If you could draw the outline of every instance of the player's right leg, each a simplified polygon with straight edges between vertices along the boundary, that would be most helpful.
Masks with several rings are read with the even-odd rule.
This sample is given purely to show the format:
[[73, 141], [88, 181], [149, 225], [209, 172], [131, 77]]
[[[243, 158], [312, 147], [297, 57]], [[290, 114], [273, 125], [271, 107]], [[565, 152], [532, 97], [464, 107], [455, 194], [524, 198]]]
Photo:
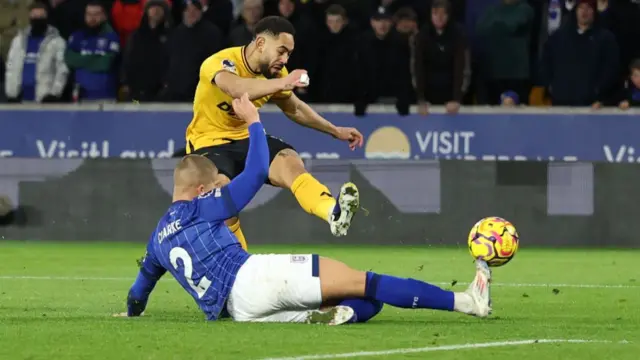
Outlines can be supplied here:
[[319, 274], [321, 285], [323, 301], [356, 297], [362, 297], [377, 300], [389, 305], [402, 308], [416, 308], [455, 311], [480, 317], [487, 317], [491, 311], [490, 304], [490, 290], [491, 272], [484, 261], [476, 261], [476, 277], [465, 292], [453, 292], [442, 289], [434, 285], [413, 279], [399, 278], [387, 275], [355, 270], [336, 260], [325, 258], [320, 258], [319, 265]]

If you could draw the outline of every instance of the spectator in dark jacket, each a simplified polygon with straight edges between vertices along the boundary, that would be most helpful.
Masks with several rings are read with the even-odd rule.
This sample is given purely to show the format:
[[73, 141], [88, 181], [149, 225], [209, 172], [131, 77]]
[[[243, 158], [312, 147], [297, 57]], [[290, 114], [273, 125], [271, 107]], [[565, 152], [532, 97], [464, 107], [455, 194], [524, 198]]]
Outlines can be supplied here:
[[[296, 30], [295, 41], [295, 50], [291, 55], [287, 64], [289, 71], [297, 69], [306, 69], [311, 79], [316, 77], [318, 64], [317, 59], [318, 54], [317, 47], [319, 36], [318, 34], [319, 30], [314, 24], [313, 19], [300, 9], [298, 4], [293, 0], [279, 0], [278, 5], [278, 15], [287, 18], [294, 26]], [[307, 100], [307, 88], [298, 88], [294, 91], [303, 99]]]
[[421, 29], [416, 38], [413, 64], [416, 90], [420, 113], [424, 115], [428, 114], [428, 104], [446, 105], [447, 112], [454, 113], [458, 111], [462, 98], [469, 85], [470, 79], [470, 67], [469, 54], [463, 28], [459, 25], [449, 20], [450, 4], [447, 0], [434, 0], [432, 5], [430, 22]]
[[170, 22], [170, 8], [164, 0], [149, 0], [145, 6], [145, 11], [139, 27], [131, 36], [124, 52], [122, 68], [122, 81], [124, 93], [123, 95], [126, 100], [151, 101], [156, 101], [163, 86], [164, 75], [167, 71], [169, 64], [168, 36], [171, 27]]
[[350, 27], [346, 11], [341, 5], [332, 5], [326, 11], [326, 27], [328, 31], [320, 45], [318, 74], [315, 79], [311, 79], [310, 89], [313, 93], [316, 101], [327, 103], [353, 103], [357, 91], [355, 70], [357, 66], [356, 55], [357, 34], [355, 29]]
[[477, 23], [477, 34], [482, 42], [480, 49], [479, 74], [484, 81], [489, 105], [500, 105], [501, 94], [506, 91], [515, 91], [524, 102], [528, 98], [530, 87], [530, 52], [531, 30], [533, 26], [533, 10], [525, 0], [503, 0], [498, 4], [488, 7]]
[[635, 59], [628, 68], [630, 73], [628, 79], [626, 80], [623, 88], [617, 99], [619, 101], [618, 105], [621, 109], [625, 110], [631, 107], [635, 108], [640, 107], [640, 59]]
[[586, 106], [590, 105], [596, 108], [601, 106], [603, 102], [607, 101], [618, 78], [619, 50], [614, 37], [611, 32], [594, 23], [596, 10], [596, 0], [580, 0], [576, 12], [576, 20], [568, 23], [550, 37], [545, 47], [541, 61], [540, 85], [545, 87], [549, 91], [553, 105], [566, 106]]
[[232, 29], [229, 36], [229, 44], [232, 46], [243, 46], [248, 44], [253, 40], [255, 26], [262, 17], [264, 9], [263, 7], [262, 0], [245, 0], [242, 6], [241, 20], [240, 18], [237, 23]]
[[229, 34], [233, 17], [233, 3], [229, 0], [203, 0], [203, 18], [211, 22], [221, 30], [223, 36], [227, 38]]
[[85, 15], [85, 28], [74, 32], [69, 39], [65, 55], [65, 61], [69, 67], [75, 70], [75, 85], [78, 89], [80, 98], [88, 100], [114, 99], [116, 95], [116, 72], [114, 66], [115, 60], [120, 51], [119, 38], [117, 34], [107, 22], [106, 12], [102, 4], [98, 0], [87, 4]]
[[190, 0], [184, 11], [182, 24], [174, 29], [169, 40], [169, 67], [166, 78], [165, 89], [161, 95], [162, 101], [187, 102], [192, 102], [199, 77], [199, 70], [203, 60], [222, 49], [223, 40], [221, 32], [212, 22], [202, 20], [202, 13], [203, 5], [197, 0]]
[[355, 114], [359, 116], [365, 115], [367, 105], [383, 98], [395, 98], [398, 113], [402, 115], [408, 115], [413, 92], [410, 71], [410, 55], [408, 39], [399, 34], [392, 29], [393, 25], [391, 16], [381, 7], [378, 13], [373, 15], [370, 21], [371, 29], [365, 32], [358, 41], [358, 65], [356, 69], [358, 90], [356, 93]]

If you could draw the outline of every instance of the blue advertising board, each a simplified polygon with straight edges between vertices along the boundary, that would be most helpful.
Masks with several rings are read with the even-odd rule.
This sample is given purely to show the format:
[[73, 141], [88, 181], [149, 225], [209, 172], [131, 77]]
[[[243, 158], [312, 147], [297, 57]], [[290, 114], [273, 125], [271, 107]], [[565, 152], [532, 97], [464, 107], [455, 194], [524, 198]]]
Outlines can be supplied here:
[[[635, 149], [640, 146], [640, 119], [636, 116], [608, 114], [534, 114], [528, 113], [460, 114], [456, 115], [434, 114], [424, 117], [414, 115], [403, 117], [393, 114], [371, 114], [363, 118], [358, 118], [348, 113], [323, 113], [329, 120], [338, 125], [358, 128], [365, 135], [365, 145], [360, 149], [350, 151], [347, 144], [292, 122], [279, 112], [265, 112], [260, 116], [268, 132], [289, 142], [306, 158], [325, 159], [352, 159], [375, 158], [495, 160], [541, 160], [576, 161], [640, 162], [640, 155]], [[170, 157], [174, 151], [185, 146], [184, 133], [192, 114], [187, 111], [140, 111], [94, 110], [73, 111], [66, 110], [0, 110], [0, 157], [71, 158], [104, 158], [108, 157], [137, 158]]]

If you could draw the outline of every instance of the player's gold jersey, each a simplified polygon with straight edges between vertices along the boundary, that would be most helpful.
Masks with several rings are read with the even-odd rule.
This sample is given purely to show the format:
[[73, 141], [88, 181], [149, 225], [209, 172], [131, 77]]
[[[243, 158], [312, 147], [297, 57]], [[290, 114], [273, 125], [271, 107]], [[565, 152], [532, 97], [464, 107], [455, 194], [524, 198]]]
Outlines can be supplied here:
[[[248, 66], [245, 55], [245, 47], [233, 47], [221, 51], [207, 58], [201, 65], [198, 83], [194, 99], [193, 109], [194, 113], [193, 118], [186, 131], [187, 142], [195, 149], [227, 143], [231, 140], [237, 140], [249, 138], [248, 125], [234, 115], [231, 103], [233, 99], [212, 82], [216, 75], [222, 71], [227, 71], [244, 78], [266, 79], [263, 75], [253, 72]], [[278, 93], [251, 101], [258, 109], [272, 98], [286, 98], [292, 95], [290, 91], [283, 91]], [[284, 67], [281, 72], [281, 76], [287, 76], [288, 72]], [[191, 151], [190, 146], [187, 146], [187, 152]]]

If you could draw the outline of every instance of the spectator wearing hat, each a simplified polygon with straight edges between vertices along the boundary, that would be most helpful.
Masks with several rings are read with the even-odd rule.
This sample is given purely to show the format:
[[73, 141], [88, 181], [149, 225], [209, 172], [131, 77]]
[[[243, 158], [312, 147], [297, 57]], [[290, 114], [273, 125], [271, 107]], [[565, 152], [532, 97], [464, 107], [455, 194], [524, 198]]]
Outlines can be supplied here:
[[145, 3], [145, 8], [139, 28], [133, 32], [124, 50], [121, 76], [123, 100], [156, 101], [163, 86], [163, 76], [167, 71], [169, 64], [168, 38], [171, 30], [171, 17], [169, 5], [163, 0], [150, 0]]
[[423, 115], [428, 114], [429, 104], [444, 105], [449, 113], [457, 113], [461, 100], [469, 85], [471, 74], [468, 47], [463, 27], [449, 20], [450, 9], [450, 3], [446, 0], [434, 0], [432, 4], [430, 21], [422, 28], [416, 37], [413, 57], [414, 77], [419, 108], [419, 112]]
[[578, 0], [574, 21], [562, 27], [550, 37], [544, 49], [541, 61], [539, 84], [547, 89], [553, 105], [568, 106], [590, 106], [597, 108], [608, 100], [615, 88], [616, 81], [618, 77], [619, 51], [615, 38], [610, 31], [594, 24], [595, 15], [597, 10], [596, 0]]
[[504, 91], [511, 90], [517, 92], [521, 100], [527, 100], [530, 89], [530, 64], [531, 36], [534, 14], [530, 5], [524, 0], [501, 0], [501, 2], [487, 8], [480, 18], [477, 25], [477, 34], [482, 43], [479, 47], [479, 66], [478, 70], [482, 86], [485, 86], [489, 105], [500, 105], [500, 96]]
[[395, 29], [397, 33], [405, 35], [409, 38], [414, 35], [418, 34], [418, 17], [416, 13], [411, 7], [405, 7], [400, 9], [395, 13], [394, 17]]
[[506, 107], [514, 107], [520, 105], [520, 99], [518, 94], [514, 91], [509, 90], [501, 94], [500, 98], [500, 102], [501, 106]]
[[413, 93], [410, 70], [410, 54], [408, 40], [394, 30], [392, 18], [385, 8], [380, 7], [377, 13], [372, 16], [370, 22], [370, 28], [360, 38], [358, 42], [358, 66], [356, 67], [358, 91], [355, 106], [355, 114], [359, 116], [365, 115], [368, 104], [388, 98], [395, 100], [397, 110], [400, 115], [408, 115]]
[[161, 95], [162, 101], [181, 102], [192, 102], [199, 78], [199, 69], [204, 60], [223, 48], [224, 40], [220, 30], [211, 22], [202, 20], [203, 4], [197, 0], [189, 0], [183, 12], [183, 23], [176, 27], [169, 39], [169, 63], [165, 81], [165, 86]]

